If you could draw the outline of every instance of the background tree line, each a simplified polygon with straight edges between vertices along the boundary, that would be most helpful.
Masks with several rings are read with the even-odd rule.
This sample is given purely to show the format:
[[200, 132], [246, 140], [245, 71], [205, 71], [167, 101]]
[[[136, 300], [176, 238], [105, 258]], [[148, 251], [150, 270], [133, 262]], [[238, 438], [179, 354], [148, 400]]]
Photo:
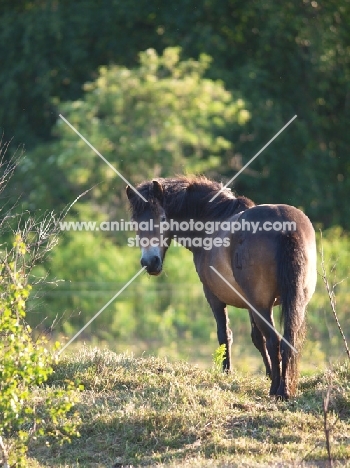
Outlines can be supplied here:
[[[52, 129], [62, 102], [82, 98], [83, 84], [96, 78], [99, 66], [115, 64], [136, 67], [139, 52], [153, 47], [160, 54], [167, 46], [181, 46], [183, 58], [198, 58], [202, 52], [214, 58], [206, 76], [224, 81], [226, 88], [245, 101], [251, 117], [242, 128], [232, 127], [227, 134], [235, 149], [221, 159], [220, 170], [212, 173], [219, 177], [228, 177], [258, 151], [275, 132], [296, 113], [299, 117], [289, 130], [236, 181], [235, 189], [259, 202], [281, 201], [304, 207], [313, 220], [327, 226], [337, 223], [349, 229], [350, 221], [347, 204], [342, 202], [349, 192], [348, 129], [350, 107], [349, 80], [350, 13], [348, 0], [319, 2], [313, 1], [229, 1], [207, 0], [199, 2], [181, 0], [175, 4], [158, 1], [143, 1], [47, 0], [43, 1], [16, 0], [0, 2], [0, 53], [2, 66], [0, 73], [0, 122], [6, 138], [15, 138], [16, 143], [25, 143], [28, 150], [53, 138]], [[25, 192], [36, 192], [37, 179], [31, 183], [26, 176]]]
[[[57, 117], [60, 112], [80, 130], [111, 163], [135, 184], [145, 178], [194, 171], [226, 182], [296, 113], [299, 118], [235, 180], [233, 189], [259, 203], [288, 203], [302, 208], [318, 228], [340, 227], [350, 229], [350, 209], [348, 204], [350, 163], [347, 153], [349, 147], [350, 99], [350, 10], [348, 0], [299, 1], [180, 0], [176, 2], [133, 0], [124, 1], [68, 0], [3, 0], [0, 5], [0, 125], [6, 141], [13, 138], [12, 149], [23, 143], [27, 151], [7, 196], [19, 198], [18, 209], [36, 212], [54, 209], [59, 211], [86, 190], [91, 190], [71, 209], [71, 220], [93, 219], [99, 221], [128, 216], [123, 182]], [[72, 232], [62, 235], [61, 243], [47, 264], [37, 269], [36, 277], [48, 275], [55, 285], [42, 284], [32, 304], [32, 322], [37, 325], [47, 316], [51, 321], [65, 311], [67, 320], [61, 327], [68, 334], [106, 303], [106, 294], [128, 279], [137, 265], [138, 253], [125, 247], [125, 234]], [[104, 315], [106, 335], [148, 337], [161, 326], [166, 337], [205, 335], [212, 325], [209, 311], [203, 312], [202, 294], [186, 252], [178, 250], [168, 260], [168, 276], [162, 276], [153, 283], [143, 277], [137, 290], [118, 302]], [[334, 241], [343, 252], [338, 275], [346, 276], [348, 239], [342, 230], [334, 229], [330, 233], [327, 248], [335, 261]], [[326, 306], [320, 292], [312, 311], [310, 323], [315, 323]], [[330, 336], [329, 325], [325, 323], [313, 336], [320, 340]], [[340, 308], [345, 321], [347, 289], [342, 284]], [[171, 284], [187, 285], [188, 292], [181, 294]]]

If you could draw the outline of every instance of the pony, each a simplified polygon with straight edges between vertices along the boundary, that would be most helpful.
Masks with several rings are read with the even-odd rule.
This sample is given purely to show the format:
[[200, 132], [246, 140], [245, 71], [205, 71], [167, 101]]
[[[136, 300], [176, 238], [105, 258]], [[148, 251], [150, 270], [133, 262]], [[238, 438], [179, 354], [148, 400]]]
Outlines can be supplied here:
[[[173, 238], [192, 252], [194, 264], [206, 297], [216, 321], [219, 345], [225, 345], [223, 370], [229, 372], [232, 368], [231, 351], [232, 337], [226, 305], [248, 309], [251, 325], [251, 340], [262, 356], [267, 375], [271, 380], [270, 395], [286, 400], [295, 395], [297, 387], [298, 367], [304, 336], [306, 307], [315, 290], [317, 276], [315, 231], [308, 217], [295, 207], [284, 204], [267, 204], [257, 205], [251, 200], [242, 196], [237, 197], [221, 184], [201, 176], [181, 176], [172, 178], [159, 178], [143, 182], [135, 188], [139, 194], [127, 185], [126, 191], [141, 247], [141, 264], [149, 275], [158, 275], [162, 272], [163, 264], [167, 250]], [[280, 305], [283, 336], [274, 328], [273, 307]]]

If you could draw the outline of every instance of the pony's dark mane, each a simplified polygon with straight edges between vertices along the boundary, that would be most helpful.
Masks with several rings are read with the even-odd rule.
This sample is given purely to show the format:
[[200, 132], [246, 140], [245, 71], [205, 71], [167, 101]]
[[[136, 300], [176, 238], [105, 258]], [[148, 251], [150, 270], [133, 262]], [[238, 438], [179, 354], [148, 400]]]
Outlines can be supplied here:
[[[225, 189], [210, 203], [211, 198], [221, 190], [222, 185], [203, 176], [189, 177], [181, 176], [174, 178], [161, 178], [155, 179], [162, 185], [164, 196], [162, 204], [167, 216], [173, 218], [189, 218], [205, 220], [220, 220], [228, 218], [234, 214], [256, 205], [251, 200], [245, 197], [235, 197], [230, 189]], [[148, 203], [144, 202], [136, 193], [130, 201], [133, 218], [141, 215], [148, 207], [156, 214], [158, 210], [159, 201], [155, 196], [153, 190], [153, 181], [148, 181], [140, 184], [137, 189], [148, 201]]]

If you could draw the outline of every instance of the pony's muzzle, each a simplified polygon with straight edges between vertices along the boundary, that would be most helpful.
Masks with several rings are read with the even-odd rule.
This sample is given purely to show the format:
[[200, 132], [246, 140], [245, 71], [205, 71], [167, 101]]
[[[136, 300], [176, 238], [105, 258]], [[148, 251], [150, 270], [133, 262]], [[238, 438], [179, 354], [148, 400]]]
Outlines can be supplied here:
[[157, 255], [151, 255], [153, 256], [146, 257], [142, 257], [140, 262], [142, 267], [146, 267], [146, 270], [148, 274], [153, 275], [158, 275], [161, 273], [162, 269], [162, 262], [161, 258]]

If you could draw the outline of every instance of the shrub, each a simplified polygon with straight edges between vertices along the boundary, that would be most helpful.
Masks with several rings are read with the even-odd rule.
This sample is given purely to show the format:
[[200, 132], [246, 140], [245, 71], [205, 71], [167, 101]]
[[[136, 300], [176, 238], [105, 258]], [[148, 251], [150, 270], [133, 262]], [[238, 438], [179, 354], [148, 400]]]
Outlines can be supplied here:
[[26, 247], [18, 233], [11, 252], [6, 254], [1, 265], [0, 288], [1, 292], [0, 299], [0, 392], [1, 396], [0, 403], [0, 446], [2, 450], [3, 465], [8, 463], [12, 466], [15, 462], [18, 467], [25, 466], [24, 456], [27, 450], [29, 440], [39, 436], [44, 438], [47, 444], [53, 438], [58, 438], [62, 441], [67, 440], [76, 433], [76, 424], [68, 420], [67, 414], [74, 405], [73, 386], [72, 382], [66, 382], [65, 389], [59, 388], [45, 389], [45, 397], [37, 398], [33, 401], [32, 394], [34, 386], [41, 386], [53, 372], [53, 365], [56, 360], [55, 354], [47, 349], [47, 344], [44, 337], [34, 341], [30, 327], [25, 322], [25, 304], [31, 288], [26, 281], [25, 263]]

